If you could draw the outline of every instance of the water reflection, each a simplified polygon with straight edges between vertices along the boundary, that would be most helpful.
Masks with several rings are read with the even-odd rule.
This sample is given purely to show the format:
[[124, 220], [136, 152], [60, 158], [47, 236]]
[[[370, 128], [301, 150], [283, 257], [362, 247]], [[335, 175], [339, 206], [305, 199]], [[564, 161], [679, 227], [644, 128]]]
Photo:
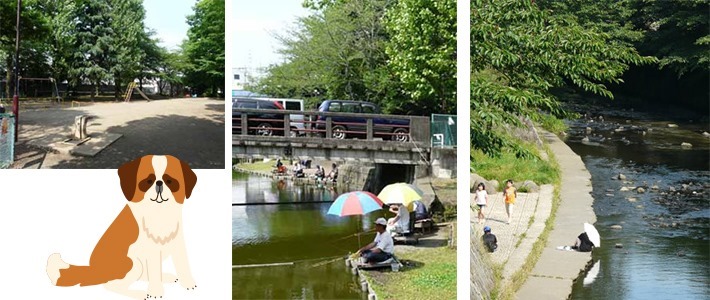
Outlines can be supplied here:
[[343, 191], [321, 186], [298, 185], [288, 181], [274, 182], [268, 178], [250, 176], [246, 178], [240, 177], [233, 180], [233, 202], [240, 205], [232, 207], [233, 216], [232, 233], [233, 254], [232, 259], [234, 265], [268, 264], [290, 262], [296, 262], [291, 266], [233, 269], [233, 295], [234, 299], [247, 298], [277, 298], [300, 299], [324, 298], [333, 299], [350, 299], [363, 297], [358, 289], [358, 284], [345, 267], [341, 258], [354, 251], [361, 245], [372, 240], [371, 223], [383, 213], [377, 212], [364, 216], [340, 217], [326, 214], [333, 200]]

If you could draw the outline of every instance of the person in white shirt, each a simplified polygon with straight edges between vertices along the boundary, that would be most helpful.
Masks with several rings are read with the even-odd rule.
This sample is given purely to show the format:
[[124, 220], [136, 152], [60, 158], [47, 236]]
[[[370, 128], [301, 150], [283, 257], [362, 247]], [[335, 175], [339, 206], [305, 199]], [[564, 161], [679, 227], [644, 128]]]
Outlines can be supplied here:
[[397, 214], [395, 217], [388, 220], [387, 226], [387, 230], [391, 233], [405, 233], [409, 232], [409, 227], [410, 215], [408, 209], [402, 204], [399, 204], [390, 206], [390, 212]]
[[387, 222], [384, 218], [378, 218], [375, 222], [375, 227], [377, 234], [373, 242], [359, 249], [356, 254], [358, 254], [365, 259], [365, 263], [376, 263], [385, 261], [393, 256], [394, 248], [394, 242], [390, 233], [386, 230]]
[[478, 184], [477, 189], [475, 193], [475, 201], [478, 207], [479, 207], [478, 214], [478, 223], [480, 224], [485, 220], [485, 216], [483, 212], [484, 207], [487, 205], [487, 200], [488, 196], [484, 183], [482, 183], [482, 182]]

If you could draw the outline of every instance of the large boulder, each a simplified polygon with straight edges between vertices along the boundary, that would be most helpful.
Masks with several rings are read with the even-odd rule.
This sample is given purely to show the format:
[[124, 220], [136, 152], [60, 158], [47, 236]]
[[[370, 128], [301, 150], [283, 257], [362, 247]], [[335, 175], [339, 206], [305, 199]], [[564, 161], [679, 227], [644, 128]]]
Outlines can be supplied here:
[[539, 186], [534, 182], [530, 180], [527, 180], [517, 186], [516, 188], [517, 190], [521, 190], [530, 193], [535, 193], [539, 192]]
[[471, 174], [470, 183], [470, 189], [471, 193], [474, 193], [479, 183], [483, 183], [486, 188], [486, 190], [489, 194], [493, 194], [497, 192], [499, 187], [499, 184], [497, 180], [487, 180], [479, 175], [474, 173]]

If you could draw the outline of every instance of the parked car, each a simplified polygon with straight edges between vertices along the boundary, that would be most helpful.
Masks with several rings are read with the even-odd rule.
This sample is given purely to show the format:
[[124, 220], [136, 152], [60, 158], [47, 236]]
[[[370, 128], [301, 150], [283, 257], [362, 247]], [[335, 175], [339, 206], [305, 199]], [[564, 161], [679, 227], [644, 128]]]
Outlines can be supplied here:
[[[247, 113], [247, 126], [251, 128], [249, 134], [255, 134], [264, 136], [283, 135], [283, 130], [277, 130], [277, 128], [283, 128], [284, 120], [283, 114], [267, 112], [263, 113]], [[239, 118], [241, 114], [234, 111], [235, 108], [252, 109], [284, 110], [284, 107], [279, 102], [252, 98], [233, 98], [232, 106], [233, 108], [232, 118]], [[233, 129], [233, 134], [241, 134], [241, 128]], [[239, 124], [233, 123], [233, 126], [240, 126]]]
[[[403, 119], [374, 118], [373, 121], [374, 130], [373, 135], [382, 137], [396, 141], [405, 142], [409, 140], [409, 120]], [[367, 118], [363, 117], [348, 116], [331, 117], [332, 121], [332, 138], [337, 139], [344, 139], [353, 136], [366, 136]], [[336, 112], [362, 114], [382, 114], [380, 106], [374, 103], [361, 101], [341, 100], [325, 100], [319, 107], [319, 112]], [[318, 116], [318, 123], [316, 123], [316, 129], [325, 130], [326, 126], [326, 116]]]
[[[293, 137], [306, 134], [305, 128], [306, 128], [304, 121], [304, 114], [290, 114], [290, 120], [291, 136]], [[304, 111], [304, 101], [300, 99], [269, 98], [258, 98], [265, 100], [270, 100], [278, 102], [287, 110], [300, 111]]]

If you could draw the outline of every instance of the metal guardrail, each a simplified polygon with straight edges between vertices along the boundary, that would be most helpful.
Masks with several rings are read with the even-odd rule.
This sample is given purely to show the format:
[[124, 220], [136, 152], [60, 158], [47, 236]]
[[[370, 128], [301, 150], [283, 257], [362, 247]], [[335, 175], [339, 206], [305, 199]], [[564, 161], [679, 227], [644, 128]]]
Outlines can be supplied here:
[[[288, 137], [293, 139], [318, 137], [332, 139], [344, 139], [353, 137], [362, 138], [369, 141], [378, 138], [395, 142], [407, 142], [412, 141], [429, 143], [430, 137], [430, 121], [429, 117], [414, 116], [329, 112], [311, 111], [281, 110], [234, 108], [232, 112], [232, 128], [234, 137], [279, 135]], [[302, 120], [293, 118], [292, 115], [303, 116]], [[393, 122], [393, 120], [403, 120], [406, 122]], [[297, 127], [296, 124], [303, 124]]]

